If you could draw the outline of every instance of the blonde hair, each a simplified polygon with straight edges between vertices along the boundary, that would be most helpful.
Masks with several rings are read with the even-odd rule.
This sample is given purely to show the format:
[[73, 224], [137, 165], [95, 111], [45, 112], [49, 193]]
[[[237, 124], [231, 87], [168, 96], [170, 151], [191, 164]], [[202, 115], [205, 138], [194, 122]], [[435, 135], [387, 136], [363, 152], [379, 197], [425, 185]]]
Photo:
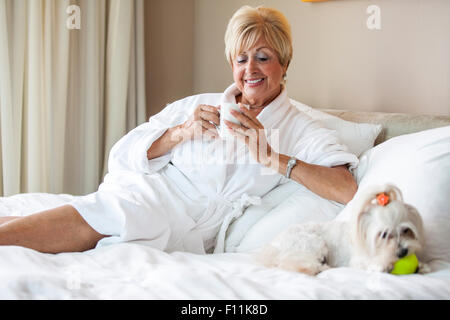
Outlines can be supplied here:
[[289, 23], [284, 15], [276, 9], [259, 6], [255, 8], [246, 5], [237, 10], [229, 21], [225, 34], [225, 54], [229, 64], [231, 65], [234, 58], [243, 51], [250, 48], [263, 36], [271, 48], [275, 51], [278, 56], [279, 61], [282, 66], [288, 66], [292, 58], [292, 44], [291, 29]]

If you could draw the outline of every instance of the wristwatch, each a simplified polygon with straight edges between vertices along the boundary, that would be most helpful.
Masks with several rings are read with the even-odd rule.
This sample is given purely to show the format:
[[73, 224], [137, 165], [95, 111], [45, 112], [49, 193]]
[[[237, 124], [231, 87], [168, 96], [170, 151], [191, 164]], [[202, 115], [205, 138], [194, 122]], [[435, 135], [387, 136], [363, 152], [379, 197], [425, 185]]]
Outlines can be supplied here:
[[292, 170], [295, 165], [297, 165], [297, 159], [295, 157], [291, 157], [288, 162], [287, 164], [286, 173], [285, 177], [288, 178], [290, 178], [290, 175]]

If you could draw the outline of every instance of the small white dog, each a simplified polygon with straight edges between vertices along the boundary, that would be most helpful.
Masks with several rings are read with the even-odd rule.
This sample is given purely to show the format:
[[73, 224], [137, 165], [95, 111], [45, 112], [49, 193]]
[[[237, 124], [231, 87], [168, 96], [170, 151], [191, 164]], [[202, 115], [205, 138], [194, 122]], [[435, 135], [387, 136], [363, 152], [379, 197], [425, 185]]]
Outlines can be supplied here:
[[[373, 271], [390, 272], [398, 259], [411, 254], [417, 254], [424, 246], [424, 235], [422, 219], [415, 208], [403, 202], [400, 190], [392, 184], [368, 189], [353, 201], [350, 221], [333, 221], [317, 223], [309, 223], [293, 225], [272, 240], [257, 253], [257, 259], [267, 267], [277, 267], [288, 270], [314, 275], [331, 267], [339, 267], [348, 266]], [[428, 266], [423, 263], [419, 262], [419, 273], [429, 272]]]

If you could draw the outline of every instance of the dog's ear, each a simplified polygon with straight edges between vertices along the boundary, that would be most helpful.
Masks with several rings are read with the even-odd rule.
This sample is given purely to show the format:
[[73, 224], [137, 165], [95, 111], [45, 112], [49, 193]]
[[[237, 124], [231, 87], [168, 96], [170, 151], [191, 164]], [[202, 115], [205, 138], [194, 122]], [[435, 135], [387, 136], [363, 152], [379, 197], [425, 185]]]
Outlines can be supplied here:
[[386, 184], [386, 191], [385, 191], [389, 196], [391, 201], [397, 200], [399, 201], [403, 201], [403, 197], [401, 192], [399, 188], [392, 184], [388, 184], [387, 186]]
[[367, 230], [370, 223], [370, 218], [372, 214], [371, 209], [373, 206], [370, 201], [368, 201], [359, 208], [359, 212], [357, 212], [354, 218], [352, 225], [352, 235], [353, 243], [357, 246], [364, 247], [367, 237]]
[[424, 228], [422, 219], [419, 213], [416, 208], [411, 205], [407, 204], [405, 204], [406, 209], [407, 207], [408, 213], [408, 220], [413, 224], [414, 228], [412, 228], [416, 238], [421, 243], [422, 247], [426, 244], [425, 243]]

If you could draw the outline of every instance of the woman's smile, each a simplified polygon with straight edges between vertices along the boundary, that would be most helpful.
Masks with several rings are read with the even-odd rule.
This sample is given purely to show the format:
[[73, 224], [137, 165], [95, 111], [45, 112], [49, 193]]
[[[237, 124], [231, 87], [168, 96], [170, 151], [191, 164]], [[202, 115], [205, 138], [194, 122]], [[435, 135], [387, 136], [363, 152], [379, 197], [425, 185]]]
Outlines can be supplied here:
[[245, 80], [245, 82], [248, 86], [253, 87], [255, 87], [261, 85], [264, 80], [264, 78], [258, 78], [254, 79], [249, 79]]
[[245, 84], [246, 87], [250, 89], [257, 88], [263, 86], [265, 83], [265, 78], [254, 78], [250, 79], [244, 80]]

